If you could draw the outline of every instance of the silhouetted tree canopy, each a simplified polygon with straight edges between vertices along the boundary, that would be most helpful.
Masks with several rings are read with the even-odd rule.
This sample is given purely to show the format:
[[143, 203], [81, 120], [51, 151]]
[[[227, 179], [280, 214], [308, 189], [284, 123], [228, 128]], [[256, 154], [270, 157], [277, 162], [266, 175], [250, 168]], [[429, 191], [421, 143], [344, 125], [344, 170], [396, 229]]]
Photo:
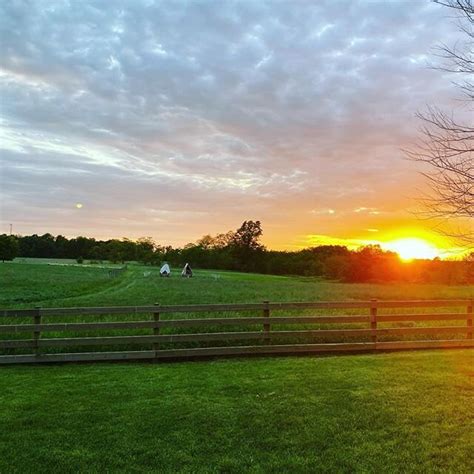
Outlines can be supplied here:
[[180, 268], [187, 262], [193, 268], [203, 268], [221, 270], [235, 270], [280, 275], [297, 275], [322, 278], [346, 282], [420, 282], [453, 284], [464, 283], [474, 283], [474, 252], [462, 261], [418, 260], [408, 263], [402, 262], [396, 253], [386, 251], [375, 245], [352, 250], [340, 245], [325, 245], [294, 251], [267, 250], [260, 242], [263, 231], [260, 221], [245, 221], [237, 230], [212, 236], [207, 234], [194, 243], [190, 243], [181, 248], [157, 245], [151, 237], [145, 237], [134, 241], [127, 239], [113, 239], [104, 241], [83, 237], [69, 239], [60, 235], [54, 238], [51, 234], [23, 236], [0, 235], [0, 258], [11, 259], [17, 255], [23, 257], [67, 258], [86, 263], [105, 261], [117, 262], [136, 261], [148, 265], [160, 265], [164, 260]]
[[13, 260], [18, 254], [19, 249], [18, 240], [14, 236], [10, 236], [3, 233], [0, 237], [0, 258], [3, 262]]
[[245, 271], [257, 271], [262, 264], [262, 253], [265, 249], [259, 240], [263, 233], [260, 221], [254, 221], [250, 220], [244, 222], [236, 231], [228, 241], [228, 245], [230, 248], [230, 253], [233, 259], [235, 265], [235, 269]]

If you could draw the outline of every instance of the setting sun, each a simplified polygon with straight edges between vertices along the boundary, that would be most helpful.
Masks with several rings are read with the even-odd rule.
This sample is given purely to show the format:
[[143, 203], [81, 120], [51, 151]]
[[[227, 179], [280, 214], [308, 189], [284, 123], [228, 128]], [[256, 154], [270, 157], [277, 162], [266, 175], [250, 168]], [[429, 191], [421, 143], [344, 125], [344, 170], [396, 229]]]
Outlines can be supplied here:
[[414, 259], [432, 259], [439, 256], [439, 250], [431, 244], [424, 240], [419, 238], [404, 238], [391, 241], [383, 245], [384, 249], [396, 252], [402, 260], [408, 261]]

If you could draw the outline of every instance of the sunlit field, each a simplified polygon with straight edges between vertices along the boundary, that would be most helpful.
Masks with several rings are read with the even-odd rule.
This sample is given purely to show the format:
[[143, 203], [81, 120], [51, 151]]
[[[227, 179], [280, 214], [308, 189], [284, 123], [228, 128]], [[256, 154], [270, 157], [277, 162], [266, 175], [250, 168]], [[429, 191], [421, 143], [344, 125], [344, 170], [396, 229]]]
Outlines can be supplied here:
[[[107, 470], [126, 472], [305, 472], [473, 472], [472, 437], [473, 352], [469, 350], [454, 350], [326, 357], [260, 358], [194, 362], [147, 364], [136, 363], [13, 367], [0, 368], [0, 472], [99, 472]], [[25, 261], [0, 265], [0, 307], [136, 305], [158, 302], [165, 304], [316, 300], [462, 298], [473, 296], [473, 289], [467, 286], [344, 284], [308, 278], [268, 276], [197, 270], [193, 279], [183, 279], [177, 275], [160, 279], [157, 268], [130, 264], [123, 273], [114, 273], [118, 266], [62, 264], [71, 262]]]
[[388, 299], [423, 299], [466, 298], [474, 296], [473, 286], [458, 286], [419, 284], [350, 284], [326, 281], [308, 277], [288, 277], [205, 270], [197, 270], [193, 279], [180, 278], [180, 270], [176, 269], [171, 278], [159, 278], [159, 268], [132, 264], [121, 274], [112, 277], [109, 270], [120, 266], [108, 265], [60, 265], [60, 261], [33, 263], [25, 259], [24, 263], [7, 263], [0, 265], [0, 306], [4, 308], [41, 306], [46, 307], [94, 306], [159, 304], [230, 303], [272, 301], [368, 300], [373, 298]]
[[192, 1], [4, 0], [0, 2], [2, 57], [0, 79], [1, 115], [0, 204], [0, 474], [152, 473], [227, 474], [474, 474], [474, 132], [472, 114], [474, 95], [474, 0], [402, 0], [284, 1], [272, 0]]
[[445, 472], [470, 473], [474, 471], [472, 398], [474, 389], [472, 351], [461, 350], [349, 356], [207, 361], [169, 364], [117, 364], [9, 367], [0, 369], [0, 472], [230, 472]]
[[[111, 306], [124, 306], [190, 304], [239, 303], [299, 301], [328, 301], [367, 300], [451, 299], [473, 297], [474, 289], [468, 286], [427, 285], [423, 284], [347, 284], [304, 277], [286, 277], [216, 271], [197, 271], [192, 279], [183, 279], [177, 271], [169, 278], [160, 278], [158, 268], [131, 264], [122, 272], [116, 272], [121, 266], [63, 264], [59, 261], [7, 263], [0, 266], [0, 283], [3, 289], [0, 296], [0, 308]], [[43, 323], [150, 320], [153, 314], [131, 311], [130, 314], [76, 315], [43, 317]], [[150, 329], [105, 329], [98, 332], [92, 330], [48, 332], [48, 338], [149, 335]], [[271, 313], [275, 315], [350, 315], [367, 314], [363, 309], [342, 310], [297, 310]], [[249, 316], [260, 314], [242, 311], [238, 312], [173, 314], [163, 315], [162, 319]], [[465, 338], [465, 321], [451, 321], [450, 326], [460, 326], [460, 333], [440, 334], [415, 334], [413, 339], [454, 339]], [[212, 332], [220, 332], [222, 327], [210, 325], [203, 327], [162, 328], [161, 334]], [[201, 347], [216, 345], [212, 342], [204, 343], [175, 341], [161, 343], [161, 349]], [[96, 346], [98, 350], [147, 350], [150, 346], [145, 343], [131, 345], [109, 345], [103, 348]], [[341, 329], [341, 325], [301, 324], [297, 329]], [[226, 331], [255, 331], [255, 326], [242, 323], [226, 327]], [[91, 350], [86, 347], [70, 348], [51, 347], [48, 352], [73, 352]], [[31, 336], [22, 332], [0, 334], [1, 339], [23, 339]], [[393, 324], [399, 327], [440, 324], [435, 321], [425, 323], [403, 322]], [[280, 344], [302, 342], [297, 337], [277, 336]], [[295, 330], [294, 326], [283, 324], [273, 324], [274, 331]], [[4, 323], [31, 323], [31, 318], [24, 317], [13, 320], [4, 319]], [[367, 327], [364, 323], [348, 323], [344, 327], [348, 329], [363, 329]], [[332, 342], [350, 342], [355, 340], [350, 336], [339, 336]], [[314, 334], [308, 342], [325, 342], [324, 336]], [[4, 354], [22, 354], [25, 350], [17, 349], [5, 349]], [[419, 308], [418, 312], [434, 311], [447, 312], [443, 308]], [[380, 341], [396, 340], [397, 336], [385, 335], [379, 337]], [[236, 345], [235, 340], [222, 340], [222, 345]], [[389, 312], [411, 312], [407, 309], [386, 309]], [[465, 311], [465, 308], [457, 308], [449, 311]], [[370, 336], [366, 335], [362, 339], [370, 341]]]

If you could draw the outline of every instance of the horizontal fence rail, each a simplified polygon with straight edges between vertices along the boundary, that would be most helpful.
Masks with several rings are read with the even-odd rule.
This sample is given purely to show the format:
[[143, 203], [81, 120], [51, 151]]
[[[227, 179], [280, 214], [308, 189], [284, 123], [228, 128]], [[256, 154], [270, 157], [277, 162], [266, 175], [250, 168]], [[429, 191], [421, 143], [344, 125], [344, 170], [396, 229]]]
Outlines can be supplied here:
[[[104, 307], [9, 309], [0, 310], [0, 364], [81, 361], [128, 360], [147, 359], [164, 360], [201, 357], [323, 353], [446, 348], [473, 348], [473, 299], [448, 300], [312, 302], [268, 302], [243, 304], [122, 306]], [[116, 319], [119, 315], [139, 317], [139, 320], [96, 320], [104, 317]], [[335, 310], [355, 311], [359, 314], [331, 314]], [[174, 314], [187, 315], [185, 319], [163, 319]], [[297, 312], [322, 311], [329, 314], [297, 314]], [[219, 315], [202, 317], [201, 313], [210, 313]], [[118, 346], [125, 346], [123, 351], [114, 350]], [[94, 347], [97, 351], [87, 352], [88, 347]], [[445, 325], [431, 325], [443, 320]], [[87, 321], [70, 321], [79, 317]], [[134, 331], [130, 335], [121, 331]], [[226, 313], [235, 314], [225, 318]], [[234, 313], [245, 313], [241, 317]]]

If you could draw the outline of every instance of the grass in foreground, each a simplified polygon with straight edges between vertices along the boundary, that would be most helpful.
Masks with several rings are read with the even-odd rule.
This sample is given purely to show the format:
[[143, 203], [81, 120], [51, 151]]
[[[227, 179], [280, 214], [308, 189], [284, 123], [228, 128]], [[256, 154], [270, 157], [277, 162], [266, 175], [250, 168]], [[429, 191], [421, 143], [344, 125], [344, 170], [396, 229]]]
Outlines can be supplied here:
[[259, 359], [167, 364], [76, 365], [2, 368], [0, 374], [0, 472], [287, 472], [473, 472], [473, 351], [447, 351], [310, 358]]

